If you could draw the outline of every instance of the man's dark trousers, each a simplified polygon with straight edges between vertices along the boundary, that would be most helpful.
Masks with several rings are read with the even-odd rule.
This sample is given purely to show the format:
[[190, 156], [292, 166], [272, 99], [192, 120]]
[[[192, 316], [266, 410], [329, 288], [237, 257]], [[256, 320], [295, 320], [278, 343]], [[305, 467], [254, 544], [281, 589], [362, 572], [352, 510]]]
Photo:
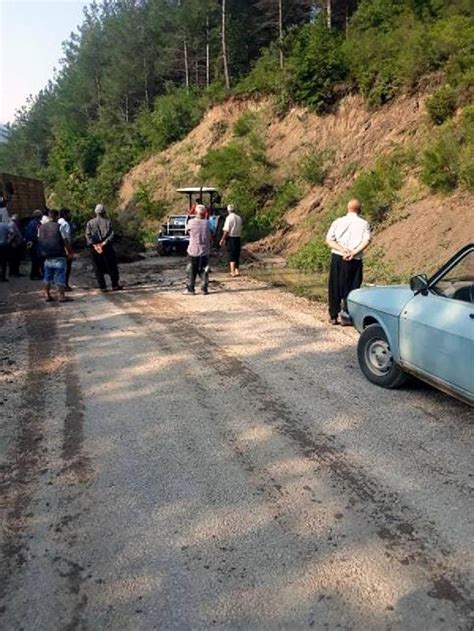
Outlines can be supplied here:
[[198, 275], [201, 280], [201, 287], [202, 291], [206, 292], [208, 291], [209, 261], [209, 256], [200, 256], [198, 257], [189, 257], [189, 262], [187, 268], [187, 277], [188, 275], [187, 288], [189, 291], [194, 292], [195, 288], [195, 282]]
[[351, 291], [360, 287], [362, 283], [362, 275], [363, 273], [362, 260], [354, 259], [347, 261], [343, 260], [342, 256], [332, 253], [328, 287], [329, 309], [329, 314], [332, 319], [336, 319], [341, 309], [341, 302], [343, 310], [347, 311], [347, 297]]
[[0, 245], [0, 280], [6, 280], [7, 270], [7, 266], [9, 258], [9, 245]]
[[101, 289], [106, 289], [105, 273], [109, 275], [111, 279], [112, 288], [115, 288], [119, 286], [119, 273], [115, 251], [112, 245], [105, 245], [101, 254], [97, 253], [94, 248], [91, 248], [92, 260], [98, 284]]
[[31, 264], [30, 279], [33, 280], [42, 279], [44, 274], [43, 273], [43, 269], [44, 259], [40, 256], [39, 251], [38, 245], [34, 244], [30, 250]]

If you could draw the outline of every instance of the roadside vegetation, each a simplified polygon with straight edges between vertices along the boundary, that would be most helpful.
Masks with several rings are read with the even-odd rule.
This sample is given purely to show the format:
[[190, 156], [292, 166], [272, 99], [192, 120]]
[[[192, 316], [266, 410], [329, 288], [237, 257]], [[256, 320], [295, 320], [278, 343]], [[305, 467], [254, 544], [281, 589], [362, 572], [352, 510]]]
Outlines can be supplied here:
[[[72, 207], [79, 223], [99, 200], [113, 207], [122, 177], [134, 164], [184, 138], [198, 123], [211, 105], [230, 96], [269, 95], [277, 117], [296, 104], [322, 115], [331, 111], [344, 94], [361, 93], [371, 109], [381, 107], [399, 94], [432, 82], [432, 96], [426, 101], [426, 122], [431, 127], [429, 145], [380, 157], [370, 169], [362, 170], [356, 162], [345, 165], [343, 176], [352, 181], [345, 192], [323, 210], [318, 226], [309, 226], [312, 237], [290, 261], [301, 270], [323, 270], [329, 258], [323, 237], [330, 221], [352, 195], [362, 199], [367, 217], [377, 227], [389, 220], [408, 170], [416, 173], [427, 188], [437, 192], [449, 192], [459, 186], [474, 190], [472, 86], [474, 82], [474, 9], [470, 0], [332, 0], [332, 21], [326, 14], [327, 2], [283, 1], [284, 21], [280, 32], [276, 2], [229, 0], [227, 5], [226, 46], [222, 47], [222, 5], [216, 0], [183, 0], [179, 3], [155, 0], [132, 3], [114, 1], [89, 6], [80, 29], [64, 46], [64, 61], [54, 81], [24, 107], [9, 130], [9, 142], [0, 145], [0, 170], [39, 177], [46, 182], [52, 205]], [[246, 111], [234, 125], [229, 144], [211, 148], [201, 163], [199, 179], [220, 187], [239, 207], [246, 219], [246, 239], [259, 239], [284, 225], [284, 214], [314, 186], [325, 186], [335, 155], [331, 148], [306, 147], [286, 179], [277, 178], [266, 154], [265, 128], [257, 112]], [[138, 185], [132, 204], [138, 220], [158, 220], [168, 211], [165, 203], [156, 201], [155, 186], [149, 182]], [[213, 143], [227, 132], [222, 125], [213, 130]]]

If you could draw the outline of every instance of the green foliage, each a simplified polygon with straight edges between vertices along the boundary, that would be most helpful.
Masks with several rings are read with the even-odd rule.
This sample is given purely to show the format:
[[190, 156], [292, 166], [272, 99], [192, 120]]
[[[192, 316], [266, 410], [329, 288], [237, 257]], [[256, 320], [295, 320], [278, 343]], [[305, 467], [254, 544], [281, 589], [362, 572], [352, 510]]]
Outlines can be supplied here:
[[334, 158], [334, 151], [329, 150], [321, 150], [307, 151], [299, 162], [299, 174], [303, 180], [312, 186], [321, 185], [323, 184], [326, 178], [328, 169], [328, 162]]
[[237, 137], [244, 137], [251, 133], [251, 132], [255, 130], [258, 123], [259, 118], [257, 113], [250, 110], [245, 111], [234, 125], [233, 130], [233, 135]]
[[341, 47], [341, 37], [337, 32], [328, 30], [321, 19], [289, 34], [291, 51], [288, 60], [286, 88], [290, 97], [294, 102], [303, 104], [320, 113], [324, 112], [334, 100], [333, 86], [336, 82], [344, 80], [347, 76], [347, 67]]
[[199, 179], [213, 184], [223, 191], [230, 202], [234, 203], [244, 217], [247, 227], [256, 214], [258, 209], [264, 205], [272, 189], [270, 167], [266, 158], [263, 140], [253, 132], [241, 140], [235, 140], [223, 147], [216, 149], [211, 149], [201, 162]]
[[279, 65], [278, 50], [274, 45], [264, 51], [252, 69], [238, 84], [235, 89], [235, 94], [278, 94], [282, 87], [283, 79], [283, 73]]
[[372, 169], [362, 172], [351, 187], [350, 196], [358, 199], [362, 203], [364, 215], [370, 223], [378, 223], [382, 221], [390, 210], [397, 197], [397, 193], [401, 186], [403, 181], [401, 168], [397, 161], [392, 158], [381, 157], [376, 163]]
[[331, 257], [331, 253], [323, 238], [318, 236], [315, 236], [296, 253], [289, 257], [288, 261], [291, 266], [301, 270], [319, 272], [327, 271]]
[[370, 283], [383, 284], [381, 283], [390, 284], [408, 282], [408, 278], [401, 274], [397, 274], [393, 266], [385, 260], [385, 254], [383, 248], [370, 246], [364, 261], [364, 276], [365, 282]]
[[453, 116], [456, 109], [457, 99], [457, 93], [451, 86], [445, 85], [433, 93], [426, 101], [426, 108], [431, 119], [434, 124], [440, 125]]
[[404, 86], [413, 87], [423, 74], [434, 70], [445, 69], [452, 86], [465, 85], [467, 74], [472, 74], [474, 31], [474, 18], [442, 11], [422, 11], [413, 7], [409, 0], [365, 0], [360, 6], [351, 23], [347, 39], [343, 47], [349, 69], [359, 88], [371, 105], [380, 105], [391, 99]]
[[289, 179], [272, 193], [271, 200], [266, 204], [265, 208], [258, 208], [256, 213], [249, 220], [246, 227], [246, 237], [250, 242], [262, 238], [277, 228], [281, 226], [283, 215], [298, 203], [301, 198], [302, 192], [300, 186], [293, 179]]
[[453, 190], [461, 183], [469, 189], [474, 190], [474, 171], [472, 158], [474, 153], [474, 106], [469, 106], [464, 109], [462, 114], [458, 121], [450, 121], [441, 126], [436, 139], [423, 152], [421, 180], [435, 192], [449, 192]]
[[183, 89], [174, 90], [169, 94], [157, 97], [152, 112], [144, 112], [138, 117], [137, 122], [138, 127], [147, 144], [155, 151], [160, 151], [175, 142], [181, 139], [198, 124], [205, 110], [206, 102], [193, 94]]
[[134, 193], [134, 200], [137, 211], [145, 218], [160, 219], [169, 212], [169, 203], [165, 200], [153, 200], [152, 188], [149, 183], [139, 182]]

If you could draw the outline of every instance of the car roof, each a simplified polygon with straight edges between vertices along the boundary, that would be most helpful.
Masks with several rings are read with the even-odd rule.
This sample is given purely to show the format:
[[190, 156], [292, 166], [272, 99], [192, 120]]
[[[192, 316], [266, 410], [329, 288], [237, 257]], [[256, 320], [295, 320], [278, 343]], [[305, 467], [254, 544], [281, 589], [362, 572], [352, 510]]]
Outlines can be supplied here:
[[181, 188], [177, 189], [177, 192], [182, 193], [190, 194], [199, 193], [213, 193], [218, 192], [218, 189], [211, 187], [183, 187], [185, 188]]

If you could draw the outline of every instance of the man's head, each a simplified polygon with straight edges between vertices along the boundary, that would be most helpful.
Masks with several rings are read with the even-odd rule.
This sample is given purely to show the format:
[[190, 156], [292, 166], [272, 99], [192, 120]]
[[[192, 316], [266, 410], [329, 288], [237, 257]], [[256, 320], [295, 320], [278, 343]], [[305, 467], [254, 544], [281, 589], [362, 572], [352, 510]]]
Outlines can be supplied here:
[[96, 205], [95, 210], [95, 214], [98, 216], [104, 216], [106, 213], [106, 209], [104, 205], [99, 203], [99, 204]]
[[59, 212], [59, 217], [65, 219], [65, 220], [69, 220], [70, 213], [69, 209], [65, 208], [61, 208]]
[[43, 215], [43, 211], [39, 209], [38, 209], [33, 212], [33, 218], [37, 218], [41, 219], [41, 218]]
[[206, 208], [204, 205], [200, 204], [196, 206], [196, 214], [198, 218], [204, 219], [206, 216]]
[[54, 209], [50, 209], [48, 213], [49, 220], [58, 222], [57, 221], [59, 217], [59, 213], [58, 211]]
[[356, 199], [351, 199], [348, 204], [347, 209], [348, 212], [352, 212], [358, 214], [360, 214], [361, 210], [361, 206], [360, 202]]
[[0, 208], [5, 208], [7, 204], [5, 199], [2, 197], [0, 197]]
[[11, 216], [11, 220], [15, 222], [19, 222], [19, 216], [18, 214], [14, 214]]
[[233, 204], [229, 204], [227, 207], [227, 210], [229, 214], [235, 212], [235, 206]]

